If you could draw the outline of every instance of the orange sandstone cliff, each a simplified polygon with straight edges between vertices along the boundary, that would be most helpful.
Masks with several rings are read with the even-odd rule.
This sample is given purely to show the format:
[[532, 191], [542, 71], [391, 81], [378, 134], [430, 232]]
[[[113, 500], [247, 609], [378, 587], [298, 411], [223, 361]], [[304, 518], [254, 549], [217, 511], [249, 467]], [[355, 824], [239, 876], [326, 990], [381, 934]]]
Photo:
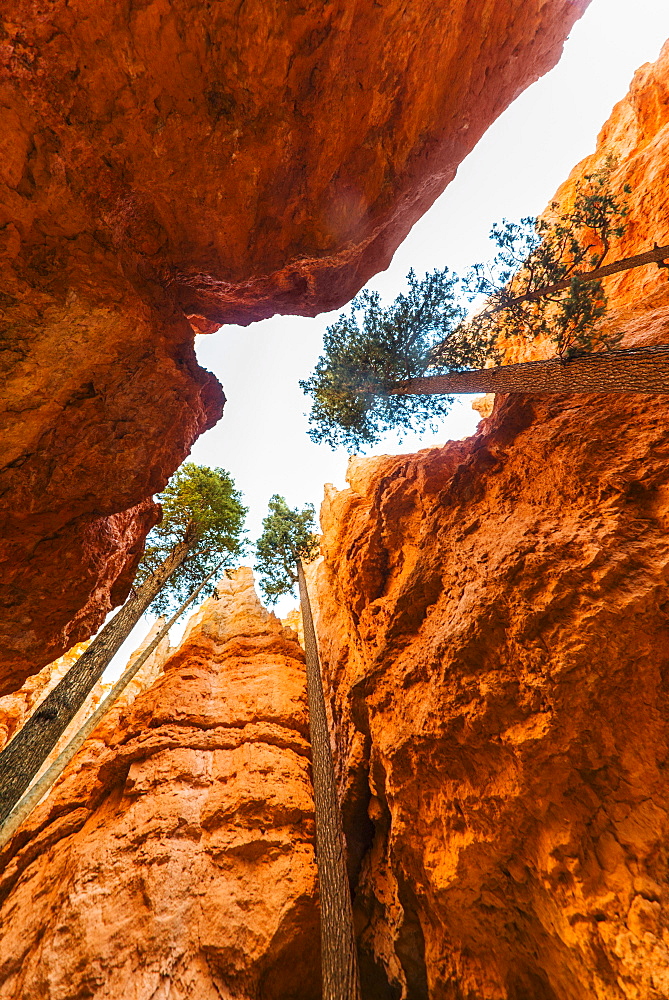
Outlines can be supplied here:
[[[466, 1000], [659, 1000], [669, 996], [669, 782], [669, 421], [667, 396], [596, 395], [555, 397], [497, 397], [493, 413], [472, 438], [410, 455], [351, 461], [348, 490], [328, 492], [322, 513], [324, 559], [319, 571], [320, 642], [337, 730], [337, 747], [364, 965], [371, 982], [387, 978], [400, 997]], [[624, 253], [669, 241], [669, 45], [657, 64], [643, 67], [602, 133], [596, 154], [579, 167], [558, 197], [567, 198], [577, 176], [613, 152], [619, 160], [614, 183], [634, 186]], [[610, 280], [611, 323], [624, 330], [627, 343], [669, 342], [669, 285], [665, 271], [651, 268]]]
[[50, 795], [0, 856], [0, 997], [7, 1000], [81, 1000], [85, 997], [143, 1000], [252, 1000], [315, 1000], [319, 995], [319, 946], [303, 654], [292, 633], [259, 605], [249, 569], [223, 581], [192, 620], [180, 648], [166, 662], [163, 675], [129, 706], [116, 707], [81, 750]]
[[[323, 560], [317, 572], [319, 637], [333, 718], [365, 997], [385, 1000], [665, 1000], [669, 993], [669, 532], [669, 439], [665, 397], [594, 395], [557, 397], [499, 396], [474, 437], [410, 455], [351, 461], [348, 490], [328, 492], [323, 509]], [[302, 655], [291, 634], [259, 608], [244, 572], [204, 606], [154, 686], [109, 718], [1, 858], [0, 997], [46, 1000], [280, 998], [318, 997], [317, 918]], [[624, 253], [668, 240], [669, 50], [654, 65], [642, 68], [601, 134], [600, 146], [558, 193], [567, 200], [576, 178], [612, 153], [619, 157], [614, 183], [634, 186]], [[624, 331], [627, 343], [668, 342], [669, 280], [655, 267], [610, 279], [611, 323]]]
[[589, 0], [413, 0], [343, 0], [309, 6], [295, 0], [204, 3], [184, 0], [101, 3], [97, 0], [4, 0], [0, 14], [0, 530], [0, 695], [19, 687], [24, 678], [97, 629], [109, 608], [123, 601], [155, 510], [146, 498], [161, 489], [199, 434], [219, 418], [225, 398], [215, 378], [196, 364], [193, 331], [209, 332], [226, 321], [247, 323], [279, 312], [311, 315], [341, 305], [386, 263], [409, 229], [440, 193], [486, 128], [521, 90], [556, 63], [565, 37]]

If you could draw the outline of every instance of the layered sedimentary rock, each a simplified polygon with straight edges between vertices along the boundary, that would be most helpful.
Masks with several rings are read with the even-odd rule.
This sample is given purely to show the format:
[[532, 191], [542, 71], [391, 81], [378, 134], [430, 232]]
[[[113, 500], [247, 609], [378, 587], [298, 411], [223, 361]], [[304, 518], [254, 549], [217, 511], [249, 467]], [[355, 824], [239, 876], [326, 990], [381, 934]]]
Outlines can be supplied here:
[[240, 570], [233, 579], [223, 581], [191, 622], [180, 649], [166, 662], [164, 674], [129, 706], [115, 708], [79, 753], [52, 792], [0, 857], [0, 998], [139, 1000], [221, 1000], [311, 1000], [319, 995], [319, 946], [303, 654], [293, 635], [257, 603], [250, 570]]
[[[413, 455], [351, 461], [348, 490], [328, 493], [322, 514], [324, 561], [319, 572], [321, 652], [330, 683], [350, 852], [358, 883], [356, 902], [367, 987], [392, 996], [461, 1000], [656, 1000], [669, 995], [669, 797], [667, 779], [669, 744], [669, 426], [668, 397], [628, 396], [500, 397], [474, 437]], [[618, 105], [602, 134], [597, 154], [580, 166], [560, 195], [567, 198], [576, 178], [614, 153], [620, 159], [613, 184], [632, 183], [626, 254], [669, 241], [666, 182], [669, 159], [669, 47], [658, 62], [637, 72], [629, 98]], [[627, 344], [669, 340], [669, 283], [664, 272], [651, 268], [610, 280], [611, 323], [624, 330]]]
[[159, 0], [128, 4], [57, 0], [45, 6], [29, 0], [7, 0], [0, 15], [0, 223], [2, 400], [0, 474], [2, 556], [0, 653], [18, 688], [23, 678], [93, 631], [127, 592], [138, 545], [148, 529], [151, 511], [134, 508], [163, 485], [198, 435], [220, 416], [223, 396], [215, 379], [196, 365], [192, 330], [210, 331], [223, 322], [249, 322], [281, 311], [312, 315], [341, 304], [386, 263], [406, 232], [440, 192], [484, 130], [522, 89], [556, 63], [563, 40], [589, 0], [451, 0], [446, 4], [338, 0], [325, 6], [286, 2], [207, 3]]

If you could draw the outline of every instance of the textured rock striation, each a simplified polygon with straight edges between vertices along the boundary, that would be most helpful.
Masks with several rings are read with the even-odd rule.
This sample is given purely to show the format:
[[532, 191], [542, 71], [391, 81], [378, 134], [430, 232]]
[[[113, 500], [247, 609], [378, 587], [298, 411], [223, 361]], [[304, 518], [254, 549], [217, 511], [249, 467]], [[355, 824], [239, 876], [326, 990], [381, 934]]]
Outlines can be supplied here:
[[[367, 989], [389, 997], [470, 1000], [657, 1000], [669, 996], [669, 801], [667, 773], [669, 754], [669, 432], [666, 397], [625, 396], [496, 397], [494, 410], [472, 438], [415, 454], [351, 462], [348, 490], [328, 492], [322, 514], [324, 560], [319, 570], [320, 640], [337, 728], [338, 755]], [[602, 133], [597, 153], [579, 167], [559, 196], [566, 198], [577, 176], [612, 152], [619, 157], [615, 183], [633, 183], [626, 251], [635, 252], [669, 237], [666, 185], [669, 145], [669, 46], [656, 65], [643, 67]], [[653, 268], [610, 280], [611, 322], [625, 331], [626, 343], [669, 342], [669, 285], [665, 273]]]
[[0, 858], [0, 998], [45, 1000], [126, 1000], [185, 1000], [188, 996], [204, 1000], [315, 1000], [319, 995], [319, 943], [303, 652], [293, 637], [256, 599], [251, 570], [241, 570], [223, 583], [192, 620], [180, 648], [166, 662], [163, 675], [130, 705], [115, 707]]
[[0, 405], [0, 532], [3, 538], [0, 642], [6, 690], [92, 632], [128, 590], [136, 557], [153, 515], [143, 503], [164, 484], [200, 433], [219, 418], [224, 398], [216, 380], [196, 364], [192, 331], [209, 332], [224, 322], [248, 323], [280, 311], [310, 315], [340, 305], [387, 262], [408, 230], [452, 178], [459, 163], [508, 103], [556, 62], [564, 39], [589, 0], [449, 0], [448, 4], [336, 0], [323, 6], [289, 0], [210, 3], [182, 0], [105, 4], [85, 0], [5, 0], [0, 18], [0, 360], [3, 390]]

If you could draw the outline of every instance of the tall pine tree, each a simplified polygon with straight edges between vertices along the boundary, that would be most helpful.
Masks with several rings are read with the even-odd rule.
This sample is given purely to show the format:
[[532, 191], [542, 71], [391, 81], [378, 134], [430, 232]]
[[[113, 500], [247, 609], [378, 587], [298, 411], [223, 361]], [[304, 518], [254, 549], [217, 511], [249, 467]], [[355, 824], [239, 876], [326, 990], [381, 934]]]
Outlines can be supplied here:
[[158, 499], [162, 507], [162, 521], [149, 535], [144, 556], [138, 570], [136, 588], [126, 603], [100, 632], [0, 754], [0, 823], [4, 822], [138, 620], [151, 605], [160, 613], [174, 603], [178, 604], [204, 579], [218, 562], [229, 563], [242, 552], [241, 534], [247, 510], [226, 471], [187, 463], [179, 469]]
[[[451, 407], [453, 394], [468, 392], [669, 392], [669, 346], [619, 350], [620, 333], [602, 323], [608, 305], [601, 278], [635, 267], [664, 263], [669, 256], [667, 245], [622, 260], [610, 260], [613, 241], [623, 234], [628, 206], [610, 192], [611, 162], [582, 179], [567, 212], [554, 203], [544, 217], [494, 226], [491, 235], [499, 250], [490, 265], [476, 265], [462, 284], [446, 267], [419, 279], [410, 271], [407, 291], [384, 307], [378, 294], [364, 291], [326, 332], [323, 353], [312, 376], [299, 384], [313, 398], [310, 434], [313, 440], [356, 451], [376, 442], [390, 428], [402, 432], [435, 429]], [[500, 365], [506, 344], [538, 339], [553, 345], [556, 359], [513, 366]], [[468, 317], [465, 308], [467, 296], [479, 309]]]
[[313, 507], [307, 506], [301, 511], [290, 509], [282, 497], [275, 495], [270, 499], [268, 515], [263, 522], [263, 532], [257, 543], [257, 563], [255, 568], [261, 575], [260, 586], [271, 604], [281, 595], [291, 593], [298, 584], [304, 631], [316, 831], [316, 848], [319, 882], [323, 1000], [361, 1000], [356, 947], [346, 861], [345, 843], [336, 785], [317, 644], [303, 565], [318, 553], [318, 541], [315, 531]]

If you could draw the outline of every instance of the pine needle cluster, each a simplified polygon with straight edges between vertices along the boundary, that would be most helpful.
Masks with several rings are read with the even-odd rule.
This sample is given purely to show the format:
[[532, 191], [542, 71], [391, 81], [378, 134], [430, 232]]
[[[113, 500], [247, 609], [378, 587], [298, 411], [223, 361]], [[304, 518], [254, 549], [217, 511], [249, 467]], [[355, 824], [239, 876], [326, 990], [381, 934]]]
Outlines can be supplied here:
[[150, 533], [134, 584], [139, 586], [164, 561], [179, 542], [192, 542], [191, 549], [186, 559], [177, 569], [151, 605], [151, 610], [160, 615], [180, 605], [222, 559], [227, 566], [242, 554], [245, 543], [242, 537], [243, 526], [247, 511], [241, 501], [241, 493], [235, 488], [233, 480], [225, 470], [185, 463], [176, 472], [164, 490], [157, 498], [162, 508], [162, 520]]
[[[393, 393], [411, 378], [464, 371], [500, 363], [505, 342], [541, 338], [553, 343], [556, 354], [564, 360], [579, 353], [616, 347], [621, 335], [601, 327], [607, 304], [601, 281], [584, 280], [583, 272], [601, 266], [610, 252], [612, 239], [622, 236], [628, 206], [610, 192], [610, 175], [616, 163], [609, 159], [599, 171], [588, 173], [576, 187], [571, 206], [565, 212], [554, 202], [545, 216], [495, 225], [490, 234], [499, 251], [489, 264], [476, 264], [462, 282], [450, 269], [436, 270], [419, 280], [412, 270], [407, 277], [408, 290], [384, 306], [377, 292], [363, 291], [326, 331], [323, 353], [311, 377], [299, 383], [304, 392], [312, 397], [309, 436], [317, 443], [346, 447], [353, 453], [377, 442], [387, 430], [396, 429], [402, 435], [411, 431], [435, 430], [452, 405], [452, 396]], [[485, 302], [475, 315], [469, 315], [467, 306], [484, 296]], [[555, 290], [552, 286], [563, 283], [568, 287]]]
[[260, 586], [268, 603], [275, 604], [280, 596], [294, 593], [297, 582], [297, 560], [308, 562], [318, 554], [319, 542], [315, 530], [315, 514], [313, 505], [308, 504], [300, 511], [289, 507], [284, 498], [274, 494], [269, 501], [268, 515], [263, 521], [263, 531], [256, 544], [257, 562], [254, 568], [260, 576]]
[[[447, 415], [451, 398], [390, 397], [389, 391], [400, 382], [423, 375], [434, 367], [433, 352], [463, 323], [466, 313], [457, 296], [458, 279], [446, 268], [428, 274], [420, 281], [412, 270], [407, 277], [408, 291], [399, 295], [389, 306], [383, 306], [378, 292], [364, 291], [352, 301], [349, 313], [344, 313], [326, 330], [323, 354], [310, 378], [299, 383], [301, 388], [314, 398], [309, 435], [317, 443], [325, 442], [334, 447], [342, 445], [354, 451], [378, 439], [389, 426], [395, 425], [406, 431], [423, 428]], [[457, 344], [451, 341], [448, 364], [452, 370], [464, 370], [484, 357], [469, 341], [462, 339]]]
[[[555, 201], [541, 218], [526, 217], [516, 223], [506, 220], [492, 227], [491, 236], [499, 251], [490, 263], [474, 265], [465, 279], [464, 286], [470, 297], [486, 296], [485, 307], [471, 320], [468, 335], [501, 344], [506, 339], [530, 341], [541, 338], [553, 344], [556, 355], [564, 359], [596, 350], [616, 348], [622, 335], [617, 331], [604, 329], [599, 322], [607, 310], [607, 299], [601, 280], [585, 281], [578, 276], [602, 266], [609, 256], [612, 240], [623, 235], [628, 206], [610, 192], [610, 174], [616, 163], [609, 158], [600, 170], [585, 175], [576, 186], [571, 207], [565, 211]], [[567, 288], [550, 290], [567, 282]], [[628, 195], [631, 190], [626, 184], [622, 190]]]

